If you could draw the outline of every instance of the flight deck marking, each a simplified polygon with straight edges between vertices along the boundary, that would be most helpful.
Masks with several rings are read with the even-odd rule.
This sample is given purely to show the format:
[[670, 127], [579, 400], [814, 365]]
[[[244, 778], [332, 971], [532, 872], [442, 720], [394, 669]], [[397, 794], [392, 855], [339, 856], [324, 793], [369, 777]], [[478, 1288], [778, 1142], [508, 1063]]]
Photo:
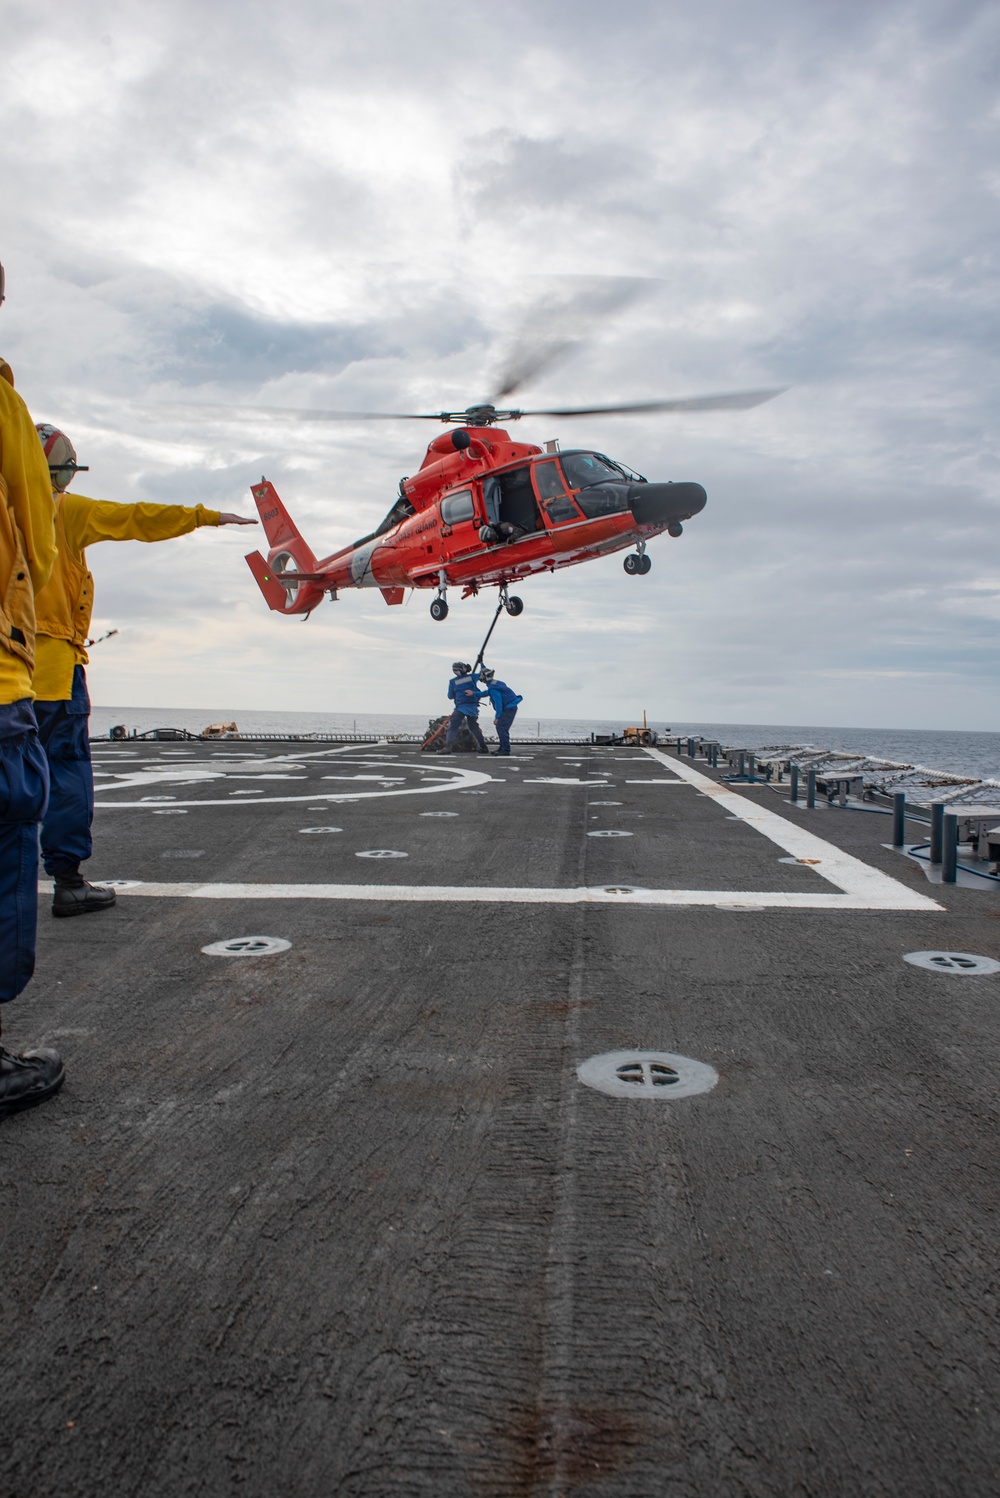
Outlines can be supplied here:
[[[603, 886], [573, 888], [295, 883], [180, 883], [101, 880], [96, 882], [113, 884], [128, 896], [233, 900], [313, 899], [317, 900], [409, 903], [610, 904], [629, 904], [656, 907], [713, 907], [723, 911], [792, 910], [942, 910], [936, 903], [885, 878], [886, 889], [877, 893], [741, 891], [727, 890], [633, 889]], [[51, 883], [39, 882], [41, 894], [51, 891]]]
[[[795, 910], [877, 910], [942, 911], [943, 906], [780, 816], [754, 804], [681, 763], [674, 763], [652, 748], [644, 752], [673, 771], [727, 811], [797, 858], [817, 859], [812, 870], [834, 887], [827, 891], [777, 891], [637, 889], [621, 886], [550, 888], [354, 884], [202, 883], [131, 882], [118, 886], [125, 896], [212, 899], [309, 899], [413, 903], [626, 904], [660, 907], [712, 907], [726, 911]], [[455, 767], [449, 782], [425, 784], [406, 790], [356, 792], [318, 798], [329, 801], [421, 794], [458, 788], [460, 794], [491, 779], [487, 774]], [[309, 796], [268, 798], [282, 803], [318, 799], [314, 790]], [[234, 805], [229, 799], [216, 801], [189, 801], [186, 805]], [[127, 808], [153, 810], [149, 803], [109, 803]], [[318, 758], [335, 750], [297, 758]]]
[[[926, 910], [943, 910], [941, 905], [892, 878], [772, 811], [747, 801], [740, 795], [680, 761], [671, 761], [660, 750], [649, 748], [643, 752], [697, 788], [735, 818], [744, 822], [796, 858], [815, 860], [813, 871], [837, 887], [855, 902], [852, 908]], [[750, 900], [757, 907], [758, 902], [740, 892], [731, 892], [730, 897], [745, 905]]]
[[[301, 795], [274, 796], [260, 792], [246, 792], [254, 797], [252, 804], [273, 805], [287, 803], [359, 801], [389, 796], [407, 796], [465, 789], [487, 783], [492, 779], [489, 773], [457, 766], [421, 766], [412, 767], [423, 779], [409, 787], [397, 776], [359, 775], [349, 779], [360, 788], [327, 793], [314, 786]], [[240, 779], [271, 780], [306, 779], [283, 771], [305, 768], [300, 761], [323, 761], [334, 755], [351, 754], [351, 748], [337, 748], [290, 756], [275, 756], [264, 762], [273, 768], [268, 773], [249, 775], [227, 773], [223, 766], [208, 767], [205, 763], [148, 770], [129, 766], [127, 776], [115, 777], [118, 784], [99, 787], [101, 798], [116, 791], [146, 788], [157, 782], [202, 784], [206, 781]], [[240, 793], [227, 791], [224, 797], [179, 799], [173, 795], [162, 794], [124, 802], [100, 799], [95, 809], [132, 809], [153, 810], [167, 802], [189, 807], [231, 806], [242, 804], [231, 799]], [[381, 789], [360, 789], [372, 782], [379, 784]], [[356, 761], [370, 768], [372, 760]], [[432, 769], [435, 779], [425, 773]]]

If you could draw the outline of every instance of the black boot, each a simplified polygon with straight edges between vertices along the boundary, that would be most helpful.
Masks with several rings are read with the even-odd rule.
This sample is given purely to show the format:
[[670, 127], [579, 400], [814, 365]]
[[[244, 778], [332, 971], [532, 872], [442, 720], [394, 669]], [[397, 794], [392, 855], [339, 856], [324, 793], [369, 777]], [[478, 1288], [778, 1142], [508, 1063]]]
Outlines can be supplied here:
[[17, 1056], [0, 1045], [0, 1119], [10, 1113], [36, 1105], [54, 1094], [62, 1085], [65, 1075], [64, 1065], [58, 1052], [52, 1049], [37, 1049]]
[[116, 891], [111, 888], [93, 885], [84, 880], [78, 869], [56, 874], [52, 911], [55, 917], [66, 917], [111, 908], [116, 902]]

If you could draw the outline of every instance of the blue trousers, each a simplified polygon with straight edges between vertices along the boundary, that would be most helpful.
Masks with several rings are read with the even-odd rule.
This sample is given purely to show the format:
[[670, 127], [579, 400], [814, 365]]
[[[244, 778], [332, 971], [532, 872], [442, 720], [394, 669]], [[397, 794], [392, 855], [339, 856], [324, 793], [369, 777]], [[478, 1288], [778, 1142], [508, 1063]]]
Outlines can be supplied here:
[[31, 700], [23, 699], [12, 704], [0, 705], [0, 1003], [12, 1000], [25, 988], [34, 971], [37, 916], [38, 853], [38, 825], [45, 812], [48, 793], [48, 772]]
[[41, 840], [44, 870], [52, 877], [76, 872], [80, 863], [90, 857], [92, 852], [91, 828], [94, 810], [94, 787], [88, 734], [90, 705], [84, 668], [77, 664], [74, 673], [72, 696], [68, 701], [37, 701], [35, 705], [39, 734], [48, 764], [50, 784], [48, 808], [43, 821]]
[[517, 706], [505, 708], [496, 721], [496, 725], [499, 741], [499, 754], [510, 754], [510, 730], [517, 713]]
[[457, 708], [452, 712], [446, 735], [446, 746], [455, 744], [463, 719], [466, 723], [481, 749], [486, 749], [486, 744], [476, 716]]

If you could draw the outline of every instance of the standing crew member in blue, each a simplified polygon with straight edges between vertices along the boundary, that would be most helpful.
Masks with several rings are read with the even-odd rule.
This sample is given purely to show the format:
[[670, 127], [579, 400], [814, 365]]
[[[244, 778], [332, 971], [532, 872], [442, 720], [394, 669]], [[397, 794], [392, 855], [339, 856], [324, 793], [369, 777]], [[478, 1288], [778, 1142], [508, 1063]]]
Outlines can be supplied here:
[[463, 720], [478, 743], [480, 754], [489, 752], [478, 722], [479, 702], [488, 695], [477, 688], [472, 666], [465, 662], [455, 662], [451, 668], [455, 674], [448, 687], [448, 696], [455, 704], [447, 730], [445, 752], [455, 752], [455, 745]]
[[[27, 409], [15, 390], [9, 365], [0, 358], [0, 1006], [16, 998], [28, 984], [34, 970], [37, 908], [38, 824], [45, 812], [49, 777], [33, 710], [31, 674], [34, 663], [35, 627], [34, 595], [49, 578], [56, 556], [53, 507], [46, 465]], [[14, 1055], [0, 1044], [0, 1117], [52, 1097], [64, 1080], [64, 1066], [57, 1051], [37, 1049]], [[0, 304], [4, 299], [4, 272], [0, 265]]]
[[58, 553], [49, 583], [37, 594], [37, 654], [34, 679], [38, 725], [49, 768], [50, 796], [40, 835], [44, 869], [55, 881], [52, 914], [60, 918], [105, 909], [115, 903], [115, 890], [86, 882], [79, 865], [91, 856], [94, 792], [88, 730], [90, 703], [84, 668], [88, 660], [85, 646], [92, 618], [94, 587], [84, 548], [102, 540], [156, 542], [180, 536], [199, 527], [258, 523], [253, 519], [197, 507], [140, 502], [128, 504], [97, 500], [64, 492], [80, 467], [71, 441], [56, 428], [45, 424], [36, 427], [50, 471]]
[[510, 755], [510, 730], [517, 712], [518, 705], [522, 702], [523, 698], [515, 693], [505, 682], [496, 680], [495, 671], [484, 666], [480, 675], [480, 681], [484, 683], [494, 711], [499, 742], [498, 755]]

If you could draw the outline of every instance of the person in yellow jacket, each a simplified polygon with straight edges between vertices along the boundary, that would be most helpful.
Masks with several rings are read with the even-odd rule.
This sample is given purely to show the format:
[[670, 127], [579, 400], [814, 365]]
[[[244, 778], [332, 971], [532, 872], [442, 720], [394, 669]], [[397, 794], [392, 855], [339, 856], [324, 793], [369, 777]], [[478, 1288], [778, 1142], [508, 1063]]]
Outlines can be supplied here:
[[52, 913], [59, 918], [107, 908], [115, 903], [115, 890], [87, 883], [79, 866], [91, 856], [94, 795], [88, 731], [90, 704], [84, 668], [88, 661], [86, 647], [94, 603], [94, 583], [84, 550], [97, 542], [135, 540], [153, 543], [181, 536], [201, 526], [258, 523], [255, 519], [208, 509], [142, 502], [125, 505], [65, 492], [80, 467], [72, 444], [64, 434], [49, 424], [36, 426], [51, 476], [58, 555], [49, 581], [36, 595], [37, 639], [34, 685], [35, 710], [49, 771], [50, 795], [42, 826], [41, 843], [44, 869], [55, 880]]
[[[33, 709], [31, 675], [34, 662], [35, 630], [34, 594], [49, 578], [56, 556], [53, 507], [48, 474], [29, 412], [15, 390], [9, 364], [0, 358], [0, 1007], [16, 998], [28, 984], [34, 970], [37, 908], [38, 825], [44, 813], [48, 791], [48, 771]], [[64, 1066], [57, 1051], [38, 1049], [15, 1055], [0, 1044], [0, 1118], [53, 1096], [64, 1080]], [[4, 299], [4, 272], [0, 265], [0, 305]]]

